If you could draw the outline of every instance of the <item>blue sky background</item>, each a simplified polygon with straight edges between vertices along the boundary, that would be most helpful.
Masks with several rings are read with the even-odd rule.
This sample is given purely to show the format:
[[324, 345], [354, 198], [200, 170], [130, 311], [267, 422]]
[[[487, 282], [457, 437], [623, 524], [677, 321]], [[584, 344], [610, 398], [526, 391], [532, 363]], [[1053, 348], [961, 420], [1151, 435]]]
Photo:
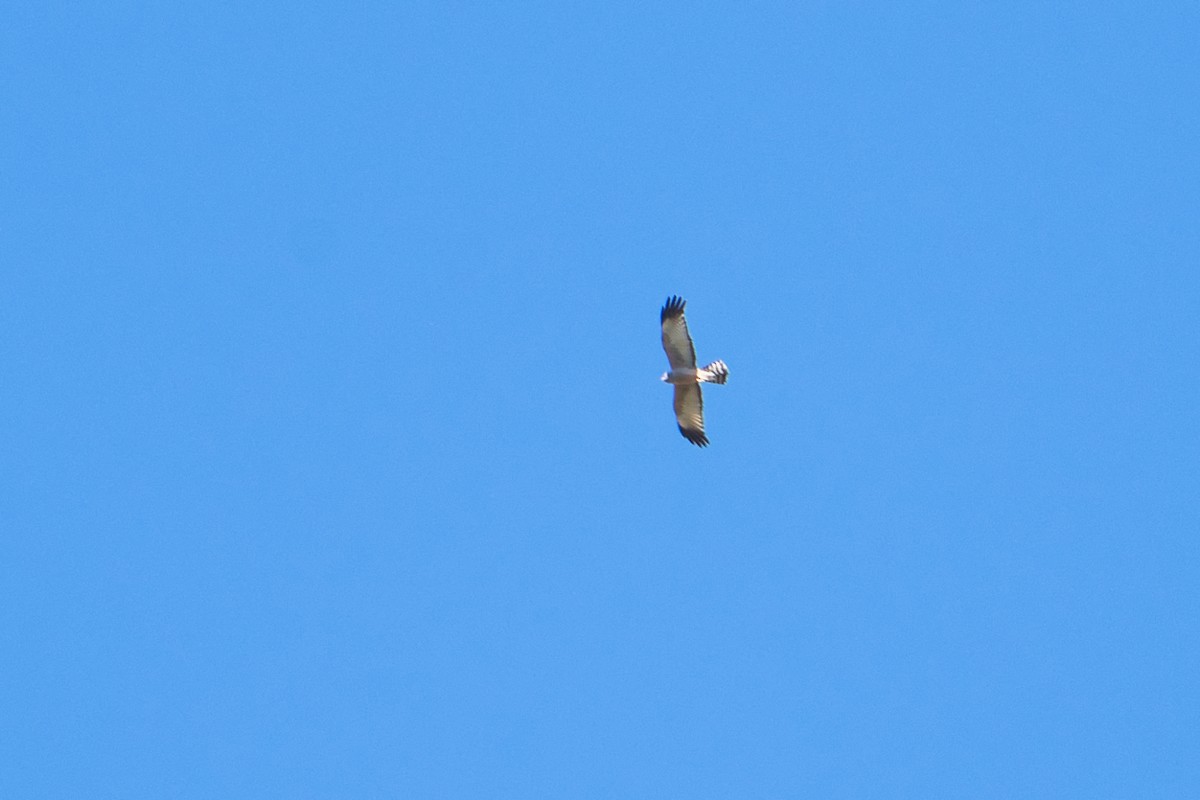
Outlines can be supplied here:
[[[1200, 305], [1200, 13], [1188, 3], [730, 3], [16, 4], [0, 16], [0, 350], [4, 454], [0, 461], [0, 795], [16, 798], [189, 797], [1195, 797], [1200, 789], [1200, 469], [1197, 312]], [[706, 392], [711, 448], [692, 448], [675, 429], [658, 335], [658, 307], [669, 293], [686, 296], [700, 357], [729, 362], [731, 382]]]

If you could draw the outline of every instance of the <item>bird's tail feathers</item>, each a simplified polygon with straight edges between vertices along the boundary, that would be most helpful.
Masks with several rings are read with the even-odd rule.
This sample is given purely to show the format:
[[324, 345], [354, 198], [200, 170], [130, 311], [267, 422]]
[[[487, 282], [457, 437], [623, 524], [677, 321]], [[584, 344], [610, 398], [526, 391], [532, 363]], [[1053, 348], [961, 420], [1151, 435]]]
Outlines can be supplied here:
[[729, 374], [729, 370], [727, 366], [723, 361], [717, 360], [706, 366], [699, 371], [699, 377], [701, 382], [708, 382], [720, 384], [725, 384]]

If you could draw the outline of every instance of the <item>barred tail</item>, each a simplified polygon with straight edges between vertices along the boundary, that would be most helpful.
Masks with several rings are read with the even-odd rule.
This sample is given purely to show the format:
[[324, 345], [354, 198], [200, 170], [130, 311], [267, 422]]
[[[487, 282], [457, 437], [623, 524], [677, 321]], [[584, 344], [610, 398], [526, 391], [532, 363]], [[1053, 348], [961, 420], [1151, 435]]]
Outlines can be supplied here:
[[717, 360], [700, 370], [699, 378], [701, 382], [708, 382], [720, 384], [725, 384], [729, 374], [729, 370], [727, 366], [723, 361]]

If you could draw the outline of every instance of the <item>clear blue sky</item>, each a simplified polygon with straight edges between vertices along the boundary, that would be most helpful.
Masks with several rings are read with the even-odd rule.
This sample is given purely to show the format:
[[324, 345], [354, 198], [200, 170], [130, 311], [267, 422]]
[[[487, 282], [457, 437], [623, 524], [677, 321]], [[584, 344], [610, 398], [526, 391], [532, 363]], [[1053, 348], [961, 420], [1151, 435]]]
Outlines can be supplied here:
[[[11, 4], [0, 16], [0, 426], [0, 795], [7, 798], [537, 798], [1196, 797], [1200, 791], [1200, 376], [1200, 14], [1192, 3], [598, 3], [110, 4]], [[666, 295], [684, 295], [701, 360], [726, 359], [731, 383], [706, 390], [711, 448], [693, 448], [675, 430], [657, 326]]]

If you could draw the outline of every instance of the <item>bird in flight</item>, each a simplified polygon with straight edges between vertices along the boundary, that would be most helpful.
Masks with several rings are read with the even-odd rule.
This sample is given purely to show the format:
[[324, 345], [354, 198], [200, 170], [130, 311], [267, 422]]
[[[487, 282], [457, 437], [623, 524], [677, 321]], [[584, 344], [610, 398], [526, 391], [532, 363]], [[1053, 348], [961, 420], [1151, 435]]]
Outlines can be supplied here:
[[707, 446], [709, 442], [704, 430], [703, 401], [700, 384], [706, 382], [725, 384], [730, 370], [720, 359], [698, 370], [694, 346], [684, 315], [686, 301], [676, 296], [668, 298], [661, 311], [662, 343], [671, 367], [670, 371], [662, 375], [661, 380], [674, 385], [674, 409], [680, 432], [690, 442], [701, 447]]

